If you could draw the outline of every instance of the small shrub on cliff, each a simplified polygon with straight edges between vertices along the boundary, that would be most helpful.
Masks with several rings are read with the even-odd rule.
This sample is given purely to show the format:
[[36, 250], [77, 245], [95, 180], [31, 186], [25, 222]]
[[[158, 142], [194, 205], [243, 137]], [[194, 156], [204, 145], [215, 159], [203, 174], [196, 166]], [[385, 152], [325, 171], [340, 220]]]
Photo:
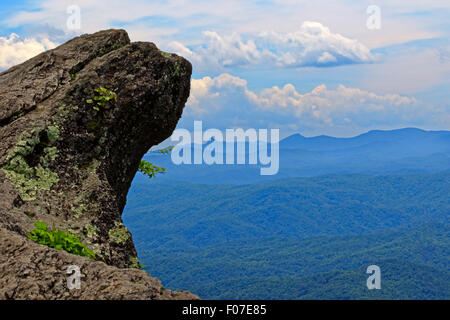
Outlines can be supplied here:
[[99, 112], [101, 108], [105, 108], [109, 103], [111, 101], [112, 103], [112, 101], [116, 102], [117, 101], [117, 97], [116, 93], [103, 87], [100, 87], [100, 88], [93, 90], [99, 95], [95, 95], [92, 99], [88, 99], [87, 98], [86, 103], [91, 104], [93, 104], [93, 109]]
[[166, 170], [166, 168], [158, 167], [144, 160], [141, 160], [138, 170], [138, 171], [144, 173], [142, 174], [146, 175], [150, 178], [151, 178], [155, 177], [157, 173], [164, 173]]
[[48, 228], [45, 222], [35, 222], [35, 229], [28, 233], [27, 232], [27, 237], [36, 242], [40, 244], [48, 246], [54, 248], [58, 250], [64, 250], [70, 253], [77, 255], [86, 257], [91, 259], [95, 259], [95, 255], [87, 246], [80, 242], [79, 238], [65, 231], [57, 230], [53, 230]]
[[[149, 178], [153, 178], [159, 173], [164, 173], [166, 172], [166, 168], [156, 166], [144, 160], [141, 160], [138, 170], [138, 171], [143, 173], [143, 174], [148, 176]], [[170, 146], [170, 147], [156, 151], [159, 153], [164, 154], [169, 154], [170, 152], [173, 148], [173, 146]]]

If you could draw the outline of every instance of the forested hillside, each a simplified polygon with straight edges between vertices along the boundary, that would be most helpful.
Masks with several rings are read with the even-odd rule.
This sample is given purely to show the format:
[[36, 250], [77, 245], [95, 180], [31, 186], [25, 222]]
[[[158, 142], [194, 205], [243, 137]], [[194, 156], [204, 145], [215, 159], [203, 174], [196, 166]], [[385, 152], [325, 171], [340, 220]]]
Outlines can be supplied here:
[[[186, 288], [204, 298], [299, 299], [407, 298], [426, 299], [449, 298], [448, 290], [440, 290], [449, 283], [450, 257], [450, 173], [441, 173], [432, 175], [393, 175], [389, 176], [339, 175], [289, 179], [267, 183], [237, 186], [233, 185], [156, 184], [150, 181], [136, 180], [128, 199], [125, 222], [132, 232], [141, 260], [151, 274], [157, 276], [174, 288]], [[360, 271], [368, 265], [389, 261], [390, 270], [403, 269], [395, 274], [393, 270], [386, 279], [390, 279], [379, 293], [368, 293], [364, 282], [368, 275]]]

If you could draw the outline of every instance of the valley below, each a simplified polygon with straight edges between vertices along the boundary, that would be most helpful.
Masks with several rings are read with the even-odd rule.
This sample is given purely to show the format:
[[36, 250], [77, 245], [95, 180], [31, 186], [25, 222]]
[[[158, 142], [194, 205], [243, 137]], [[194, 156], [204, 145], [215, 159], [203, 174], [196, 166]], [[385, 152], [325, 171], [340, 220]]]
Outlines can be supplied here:
[[[448, 157], [448, 134], [442, 133], [445, 139], [429, 148], [428, 154], [422, 154], [413, 161], [408, 156], [413, 172], [404, 173], [406, 166], [395, 172], [395, 165], [388, 165], [391, 170], [361, 173], [362, 167], [371, 164], [362, 160], [358, 162], [354, 152], [346, 155], [361, 165], [352, 167], [359, 173], [341, 173], [340, 158], [318, 171], [336, 171], [330, 173], [266, 180], [254, 175], [247, 184], [220, 183], [233, 175], [233, 170], [244, 171], [246, 167], [205, 168], [210, 183], [204, 183], [205, 176], [200, 176], [188, 183], [198, 167], [178, 166], [178, 173], [151, 180], [138, 175], [133, 182], [124, 214], [124, 222], [132, 233], [140, 259], [150, 274], [159, 278], [172, 288], [183, 288], [197, 294], [204, 299], [450, 299], [450, 173], [444, 165], [425, 166], [424, 158]], [[406, 159], [398, 156], [403, 150], [415, 150], [410, 145], [418, 144], [420, 139], [412, 137], [406, 146], [407, 137], [402, 137], [403, 149], [394, 145], [393, 134], [381, 134], [391, 142], [384, 146], [396, 150], [397, 157], [383, 149], [379, 138], [373, 147], [392, 162], [401, 163]], [[280, 143], [281, 171], [294, 176], [293, 162], [283, 161], [286, 150], [299, 157], [302, 151], [292, 147], [292, 137]], [[368, 290], [366, 267], [377, 264], [381, 268], [382, 290]], [[338, 143], [318, 146], [309, 140], [308, 151], [321, 149], [323, 163], [333, 162], [328, 156]], [[364, 148], [369, 151], [372, 145], [368, 142]], [[305, 169], [300, 163], [296, 171]]]

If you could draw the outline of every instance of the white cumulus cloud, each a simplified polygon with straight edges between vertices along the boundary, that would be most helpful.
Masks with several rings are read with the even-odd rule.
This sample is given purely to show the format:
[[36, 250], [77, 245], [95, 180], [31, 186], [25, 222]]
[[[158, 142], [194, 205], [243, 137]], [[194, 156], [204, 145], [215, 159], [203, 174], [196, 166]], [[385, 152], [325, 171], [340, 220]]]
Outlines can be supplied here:
[[12, 33], [9, 37], [0, 37], [0, 70], [8, 68], [15, 65], [23, 62], [33, 57], [42, 52], [56, 47], [56, 44], [47, 39], [48, 38], [36, 39], [30, 38], [22, 39], [16, 34]]
[[324, 67], [360, 63], [368, 63], [373, 62], [375, 58], [366, 46], [354, 39], [347, 38], [339, 34], [333, 33], [325, 26], [317, 22], [305, 21], [298, 30], [290, 33], [264, 32], [248, 35], [245, 40], [242, 35], [235, 33], [229, 36], [222, 36], [215, 32], [207, 31], [203, 33], [205, 42], [194, 48], [189, 48], [178, 42], [173, 42], [168, 45], [170, 49], [190, 59], [197, 68], [207, 70], [220, 70], [228, 67], [258, 65], [265, 65], [269, 67]]
[[258, 91], [249, 90], [246, 80], [225, 73], [213, 78], [207, 77], [192, 80], [191, 96], [187, 104], [186, 117], [205, 119], [210, 124], [219, 127], [223, 124], [246, 126], [252, 127], [260, 125], [290, 128], [296, 128], [304, 133], [315, 134], [349, 135], [366, 131], [375, 128], [394, 128], [410, 126], [426, 126], [435, 123], [442, 115], [442, 109], [426, 106], [415, 98], [394, 93], [390, 94], [378, 94], [357, 88], [352, 88], [340, 85], [332, 89], [323, 84], [318, 86], [310, 92], [301, 93], [291, 84], [287, 84], [282, 87], [275, 86]]

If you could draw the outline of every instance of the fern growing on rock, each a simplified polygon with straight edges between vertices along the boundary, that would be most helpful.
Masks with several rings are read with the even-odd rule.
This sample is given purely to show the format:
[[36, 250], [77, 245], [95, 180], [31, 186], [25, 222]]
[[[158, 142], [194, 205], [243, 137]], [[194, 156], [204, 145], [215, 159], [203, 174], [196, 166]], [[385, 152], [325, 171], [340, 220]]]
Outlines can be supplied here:
[[27, 237], [32, 240], [40, 244], [48, 246], [58, 250], [64, 250], [68, 252], [79, 256], [83, 256], [91, 259], [95, 259], [95, 255], [94, 252], [81, 242], [78, 237], [69, 233], [65, 231], [54, 229], [49, 229], [45, 222], [35, 222], [35, 229], [28, 233], [27, 232]]

